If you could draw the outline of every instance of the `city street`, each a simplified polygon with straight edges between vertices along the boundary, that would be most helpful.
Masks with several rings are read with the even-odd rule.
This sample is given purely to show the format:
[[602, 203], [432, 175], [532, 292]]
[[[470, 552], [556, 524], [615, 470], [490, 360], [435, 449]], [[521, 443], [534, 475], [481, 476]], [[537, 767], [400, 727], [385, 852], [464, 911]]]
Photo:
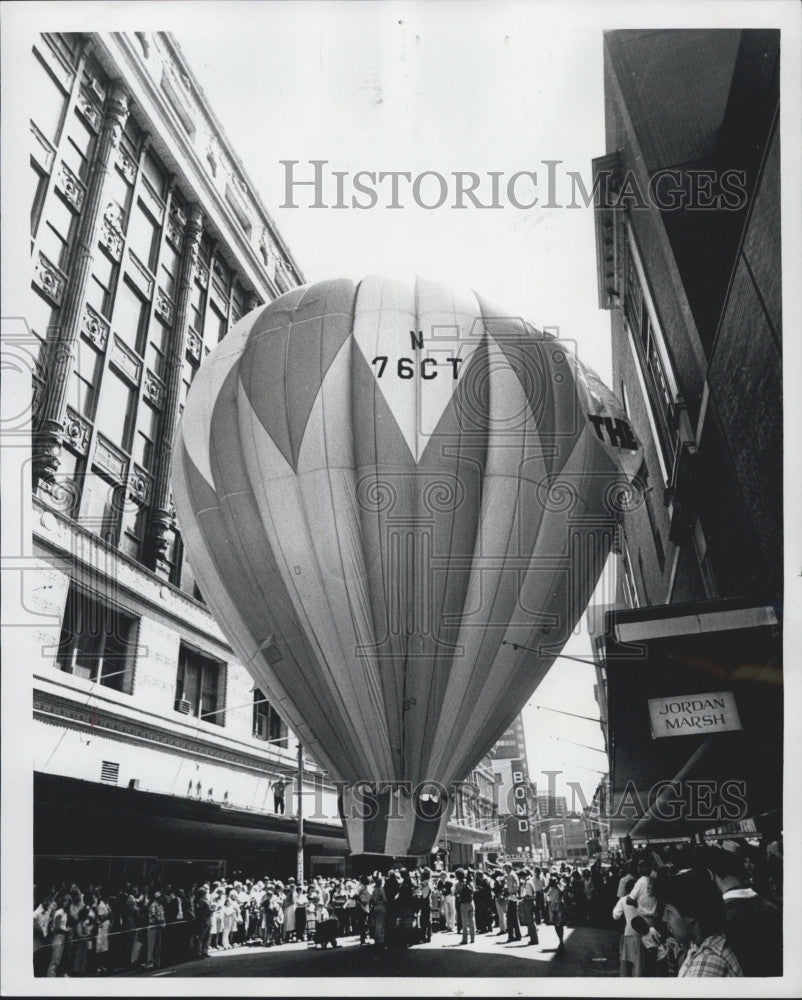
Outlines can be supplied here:
[[431, 944], [402, 948], [380, 949], [371, 944], [360, 946], [358, 938], [343, 938], [339, 949], [311, 949], [304, 943], [269, 948], [242, 947], [226, 952], [212, 952], [209, 958], [166, 969], [139, 974], [138, 977], [296, 977], [386, 976], [435, 977], [444, 976], [535, 977], [615, 976], [618, 970], [618, 934], [611, 930], [592, 927], [565, 928], [565, 950], [557, 952], [558, 939], [551, 926], [540, 926], [540, 944], [531, 947], [524, 942], [509, 944], [505, 936], [478, 935], [475, 943], [462, 946], [458, 933], [438, 933]]

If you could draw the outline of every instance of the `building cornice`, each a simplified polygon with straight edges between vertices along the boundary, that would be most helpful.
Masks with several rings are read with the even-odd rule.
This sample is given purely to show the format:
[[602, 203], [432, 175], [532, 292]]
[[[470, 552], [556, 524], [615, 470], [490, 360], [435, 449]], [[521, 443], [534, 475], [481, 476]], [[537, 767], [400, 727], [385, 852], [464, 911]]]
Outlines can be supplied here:
[[[182, 56], [177, 67], [175, 44], [162, 34], [149, 35], [147, 57], [137, 36], [120, 33], [101, 33], [95, 36], [94, 54], [109, 74], [122, 77], [132, 94], [134, 116], [145, 120], [153, 137], [153, 144], [170, 170], [181, 179], [185, 196], [202, 203], [211, 235], [218, 236], [228, 264], [243, 273], [263, 300], [271, 300], [305, 279], [259, 198]], [[269, 235], [287, 271], [286, 287], [269, 275], [258, 251], [262, 229]], [[251, 222], [251, 235], [246, 234], [226, 196], [225, 186], [230, 181], [235, 199]], [[165, 72], [176, 81], [177, 103], [169, 102], [162, 90], [160, 79]], [[180, 106], [199, 127], [196, 134], [190, 135], [175, 106]], [[169, 135], [172, 147], [163, 139]]]
[[288, 776], [296, 770], [291, 759], [278, 759], [270, 754], [225, 746], [226, 737], [221, 732], [221, 739], [213, 742], [205, 731], [196, 735], [176, 731], [164, 725], [105, 707], [78, 701], [68, 696], [37, 688], [33, 692], [33, 717], [50, 725], [67, 726], [123, 743], [136, 743], [218, 764], [226, 763], [255, 772], [262, 776], [270, 774]]

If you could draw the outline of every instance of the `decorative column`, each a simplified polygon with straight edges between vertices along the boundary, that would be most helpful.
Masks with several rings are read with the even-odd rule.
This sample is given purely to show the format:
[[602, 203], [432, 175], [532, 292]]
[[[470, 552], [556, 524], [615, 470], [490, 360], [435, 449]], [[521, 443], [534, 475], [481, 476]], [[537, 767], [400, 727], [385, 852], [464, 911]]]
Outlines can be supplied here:
[[128, 92], [118, 81], [110, 85], [105, 104], [104, 114], [77, 233], [71, 272], [61, 309], [58, 335], [48, 343], [45, 373], [44, 400], [33, 436], [34, 489], [40, 482], [53, 483], [59, 466], [68, 387], [74, 364], [75, 345], [79, 334], [87, 287], [97, 243], [97, 232], [103, 205], [103, 193], [115, 153], [119, 146], [128, 113]]
[[189, 326], [191, 293], [199, 256], [203, 227], [203, 215], [200, 206], [196, 204], [188, 208], [175, 302], [175, 316], [165, 373], [165, 396], [160, 429], [158, 449], [154, 469], [154, 491], [148, 537], [147, 564], [160, 575], [168, 579], [171, 567], [168, 557], [174, 523], [174, 513], [170, 499], [173, 442], [178, 421], [180, 393]]

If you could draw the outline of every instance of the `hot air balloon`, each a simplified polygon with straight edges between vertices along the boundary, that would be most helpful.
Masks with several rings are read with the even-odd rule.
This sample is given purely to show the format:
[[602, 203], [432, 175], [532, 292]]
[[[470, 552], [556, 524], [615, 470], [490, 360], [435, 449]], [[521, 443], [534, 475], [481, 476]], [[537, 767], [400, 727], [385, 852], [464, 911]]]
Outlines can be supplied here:
[[191, 387], [175, 443], [173, 482], [176, 508], [186, 551], [206, 601], [236, 654], [318, 763], [340, 784], [342, 819], [353, 854], [421, 855], [430, 851], [450, 815], [452, 782], [460, 781], [494, 745], [541, 681], [586, 608], [610, 546], [614, 525], [641, 464], [641, 449], [615, 396], [562, 343], [476, 295], [418, 278], [414, 286], [370, 276], [359, 282], [331, 280], [295, 288], [240, 320], [202, 365]]

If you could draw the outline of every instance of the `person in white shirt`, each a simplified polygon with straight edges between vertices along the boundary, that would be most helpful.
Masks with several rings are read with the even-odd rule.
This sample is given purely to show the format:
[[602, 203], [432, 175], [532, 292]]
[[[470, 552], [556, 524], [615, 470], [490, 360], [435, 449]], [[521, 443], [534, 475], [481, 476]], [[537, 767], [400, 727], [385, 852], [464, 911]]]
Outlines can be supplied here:
[[625, 926], [621, 937], [619, 949], [619, 976], [624, 977], [642, 976], [642, 954], [640, 936], [632, 927], [632, 919], [638, 915], [637, 905], [633, 905], [628, 901], [627, 894], [633, 886], [634, 876], [629, 875], [622, 894], [620, 892], [612, 914], [614, 920], [625, 919]]
[[653, 891], [653, 881], [656, 874], [653, 864], [643, 859], [638, 865], [639, 877], [634, 887], [630, 892], [627, 898], [627, 903], [636, 906], [638, 914], [645, 917], [653, 916], [657, 907], [657, 900]]
[[507, 916], [508, 942], [520, 941], [522, 937], [518, 917], [518, 905], [520, 889], [520, 882], [510, 863], [504, 864], [507, 895]]
[[528, 869], [524, 869], [521, 874], [523, 883], [521, 891], [520, 910], [521, 916], [529, 934], [529, 945], [538, 944], [538, 937], [535, 918], [535, 877]]

